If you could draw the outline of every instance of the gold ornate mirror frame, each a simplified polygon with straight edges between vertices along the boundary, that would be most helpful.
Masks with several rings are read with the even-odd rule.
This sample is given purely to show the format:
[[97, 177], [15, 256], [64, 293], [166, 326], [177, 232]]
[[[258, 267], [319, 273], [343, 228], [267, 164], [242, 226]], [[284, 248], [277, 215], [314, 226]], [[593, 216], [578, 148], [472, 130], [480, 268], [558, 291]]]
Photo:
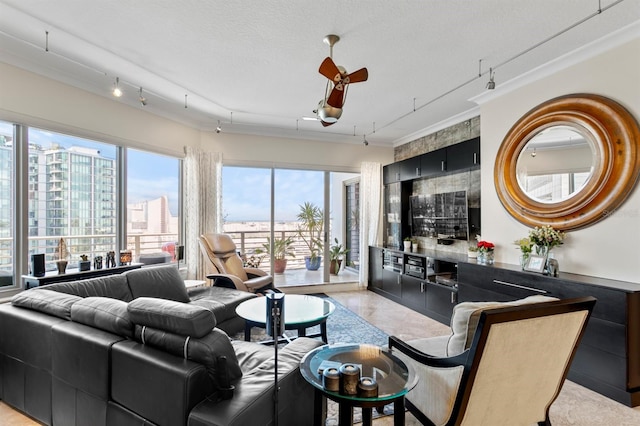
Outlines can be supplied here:
[[[497, 154], [494, 171], [494, 180], [499, 199], [508, 212], [521, 223], [530, 226], [549, 225], [561, 230], [571, 230], [588, 226], [612, 214], [627, 197], [635, 185], [640, 169], [640, 128], [636, 120], [623, 106], [612, 100], [602, 96], [590, 94], [573, 94], [552, 99], [537, 106], [522, 117], [509, 131], [503, 141]], [[516, 173], [516, 165], [521, 152], [532, 138], [542, 131], [556, 125], [570, 126], [589, 139], [595, 156], [592, 174], [585, 186], [568, 199], [553, 203], [543, 203], [535, 200], [525, 193], [519, 185]]]

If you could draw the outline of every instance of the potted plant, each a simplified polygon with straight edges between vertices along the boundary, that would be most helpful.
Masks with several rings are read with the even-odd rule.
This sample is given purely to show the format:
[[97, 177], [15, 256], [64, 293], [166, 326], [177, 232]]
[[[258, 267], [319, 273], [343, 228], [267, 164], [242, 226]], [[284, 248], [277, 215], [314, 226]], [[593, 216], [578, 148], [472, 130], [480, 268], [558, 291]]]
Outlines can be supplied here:
[[405, 237], [403, 241], [404, 249], [404, 251], [409, 251], [411, 250], [411, 246], [412, 242], [410, 237]]
[[478, 247], [473, 245], [469, 245], [471, 246], [468, 246], [468, 253], [467, 251], [468, 258], [477, 258], [478, 251]]
[[416, 237], [412, 237], [411, 240], [411, 251], [413, 252], [417, 252], [419, 247], [418, 239]]
[[[282, 274], [286, 268], [287, 262], [286, 256], [295, 257], [293, 250], [293, 240], [290, 238], [274, 238], [273, 243], [274, 267], [274, 273]], [[255, 250], [256, 254], [266, 253], [267, 255], [271, 255], [271, 243], [270, 238], [267, 238], [267, 243], [263, 243], [263, 248], [259, 248]]]
[[305, 265], [308, 270], [317, 270], [320, 266], [322, 257], [320, 255], [323, 249], [323, 240], [324, 214], [322, 209], [310, 202], [305, 202], [300, 208], [297, 218], [300, 222], [298, 226], [298, 234], [309, 249], [310, 255], [305, 258]]
[[90, 270], [91, 264], [91, 263], [88, 258], [88, 256], [83, 254], [84, 255], [80, 255], [81, 260], [79, 262], [79, 270], [82, 271], [86, 271]]
[[335, 244], [331, 245], [329, 253], [330, 257], [330, 273], [336, 275], [339, 273], [341, 265], [343, 258], [349, 251], [349, 249], [344, 248], [342, 244], [339, 244], [338, 239], [334, 238]]

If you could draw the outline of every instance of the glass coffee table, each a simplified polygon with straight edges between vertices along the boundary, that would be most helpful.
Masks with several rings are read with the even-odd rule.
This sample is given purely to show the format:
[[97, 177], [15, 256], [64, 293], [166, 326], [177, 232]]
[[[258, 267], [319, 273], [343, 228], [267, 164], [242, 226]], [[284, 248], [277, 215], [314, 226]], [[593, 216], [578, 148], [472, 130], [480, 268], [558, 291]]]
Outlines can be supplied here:
[[[321, 337], [324, 342], [327, 342], [327, 336], [326, 319], [333, 313], [335, 306], [330, 301], [320, 297], [305, 295], [288, 294], [284, 296], [284, 322], [286, 330], [297, 330], [299, 337]], [[267, 308], [266, 297], [256, 297], [243, 302], [236, 307], [236, 313], [246, 321], [245, 328], [245, 340], [250, 341], [252, 327], [266, 328]], [[311, 335], [307, 335], [307, 329], [316, 325], [320, 325], [320, 333]], [[290, 337], [284, 336], [285, 340], [290, 341]]]
[[[389, 403], [394, 402], [394, 425], [399, 426], [404, 425], [405, 417], [405, 396], [417, 383], [417, 378], [411, 366], [407, 366], [404, 362], [387, 350], [373, 345], [327, 345], [317, 348], [310, 352], [301, 360], [300, 369], [303, 376], [315, 389], [315, 410], [314, 421], [316, 426], [322, 425], [322, 406], [323, 398], [329, 398], [339, 404], [339, 425], [353, 425], [353, 407], [362, 407], [363, 425], [370, 426], [372, 422], [372, 408], [380, 408]], [[358, 365], [361, 370], [361, 376], [373, 378], [378, 385], [378, 395], [374, 397], [365, 397], [354, 395], [346, 395], [336, 391], [330, 391], [324, 388], [321, 372], [323, 368], [330, 368], [345, 363]]]

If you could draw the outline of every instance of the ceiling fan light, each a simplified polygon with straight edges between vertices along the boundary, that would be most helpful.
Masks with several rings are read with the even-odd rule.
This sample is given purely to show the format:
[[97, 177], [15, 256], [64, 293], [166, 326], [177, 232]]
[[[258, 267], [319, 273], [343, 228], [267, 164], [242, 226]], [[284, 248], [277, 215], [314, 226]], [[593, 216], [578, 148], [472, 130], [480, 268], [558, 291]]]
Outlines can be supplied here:
[[317, 113], [320, 120], [329, 123], [336, 123], [341, 116], [342, 112], [342, 108], [336, 108], [326, 104], [324, 100], [321, 100], [318, 106]]

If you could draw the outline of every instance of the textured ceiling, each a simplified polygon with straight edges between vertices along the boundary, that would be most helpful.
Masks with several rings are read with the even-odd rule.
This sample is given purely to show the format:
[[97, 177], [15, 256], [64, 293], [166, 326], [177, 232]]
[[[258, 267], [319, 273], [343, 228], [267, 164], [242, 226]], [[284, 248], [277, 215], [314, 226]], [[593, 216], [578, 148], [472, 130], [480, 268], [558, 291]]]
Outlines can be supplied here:
[[[484, 92], [490, 67], [495, 68], [496, 86], [628, 25], [640, 20], [640, 0], [601, 0], [602, 13], [598, 14], [599, 0], [427, 0], [399, 1], [377, 0], [328, 1], [128, 0], [0, 0], [0, 60], [113, 99], [206, 130], [214, 130], [220, 120], [224, 131], [361, 144], [364, 134], [370, 143], [391, 145], [453, 116], [469, 114], [477, 106], [468, 100]], [[326, 81], [318, 72], [319, 63], [330, 53], [323, 36], [334, 33], [342, 38], [333, 49], [333, 60], [351, 71], [367, 66], [370, 80], [350, 86], [343, 114], [338, 123], [325, 129], [317, 121], [306, 121], [324, 94]], [[109, 95], [117, 75], [125, 94], [118, 100]], [[139, 105], [138, 92], [141, 86], [148, 106]], [[47, 30], [49, 52], [45, 52]]]

